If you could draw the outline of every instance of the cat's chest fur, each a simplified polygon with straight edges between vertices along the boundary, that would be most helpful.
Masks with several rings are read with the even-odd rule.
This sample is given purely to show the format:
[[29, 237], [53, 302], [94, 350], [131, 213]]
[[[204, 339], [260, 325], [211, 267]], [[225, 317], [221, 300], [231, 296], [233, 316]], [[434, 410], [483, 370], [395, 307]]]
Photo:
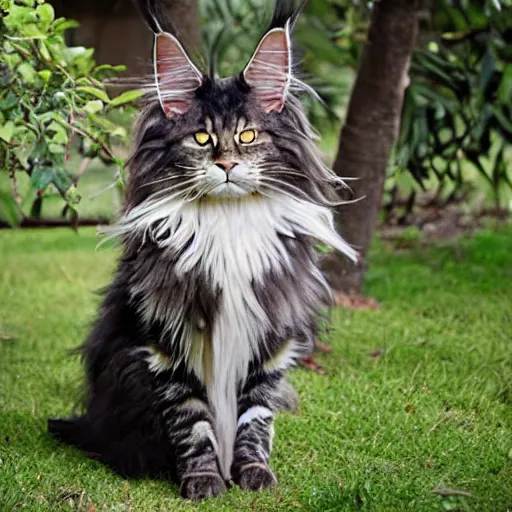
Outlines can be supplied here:
[[282, 194], [275, 197], [252, 196], [230, 200], [205, 200], [191, 202], [163, 199], [143, 203], [127, 212], [111, 232], [113, 236], [126, 236], [129, 246], [127, 261], [131, 296], [148, 328], [156, 329], [169, 357], [162, 361], [158, 353], [149, 356], [148, 362], [154, 371], [183, 362], [203, 382], [215, 420], [215, 429], [219, 444], [221, 464], [225, 472], [229, 470], [237, 422], [237, 394], [248, 375], [250, 364], [256, 361], [271, 368], [285, 368], [303, 353], [305, 339], [310, 337], [320, 308], [329, 295], [328, 285], [315, 264], [312, 240], [317, 239], [353, 257], [356, 253], [335, 233], [331, 211], [327, 207]]
[[[183, 205], [178, 211], [168, 207], [169, 216], [158, 215], [157, 231], [150, 233], [154, 240], [158, 240], [161, 261], [152, 268], [161, 275], [158, 280], [144, 278], [145, 267], [135, 287], [137, 295], [142, 295], [141, 311], [148, 324], [155, 321], [162, 325], [162, 340], [178, 358], [178, 362], [185, 361], [187, 366], [205, 385], [209, 402], [216, 417], [215, 426], [220, 448], [221, 465], [229, 469], [237, 421], [237, 393], [247, 376], [250, 363], [269, 353], [265, 346], [271, 339], [279, 349], [281, 360], [291, 362], [290, 353], [296, 352], [295, 342], [286, 338], [295, 324], [308, 323], [311, 309], [303, 307], [297, 295], [308, 290], [290, 289], [287, 295], [282, 294], [284, 283], [310, 278], [309, 272], [315, 273], [310, 260], [298, 266], [287, 242], [296, 238], [301, 229], [296, 217], [302, 213], [286, 200], [272, 201], [258, 197], [250, 197], [240, 201], [208, 201]], [[149, 359], [151, 368], [158, 369], [161, 362], [157, 353]], [[272, 288], [280, 284], [282, 289], [274, 295]], [[294, 275], [301, 267], [308, 275]], [[320, 299], [310, 294], [306, 301]]]
[[247, 367], [252, 358], [262, 354], [262, 346], [270, 335], [278, 338], [286, 335], [292, 328], [311, 321], [313, 302], [324, 300], [327, 286], [311, 257], [311, 237], [339, 242], [330, 224], [330, 211], [310, 203], [282, 196], [276, 199], [250, 195], [242, 200], [210, 200], [191, 203], [164, 201], [147, 209], [143, 207], [125, 218], [132, 231], [141, 231], [145, 240], [152, 238], [158, 245], [157, 249], [146, 248], [137, 256], [131, 283], [132, 296], [140, 297], [138, 308], [148, 325], [157, 322], [162, 328], [163, 337], [180, 358], [191, 359], [190, 364], [201, 379], [201, 351], [197, 348], [207, 333], [213, 349], [214, 360], [225, 365], [230, 362], [237, 381], [246, 376]]
[[[275, 326], [275, 319], [269, 318], [269, 304], [256, 291], [264, 287], [272, 287], [274, 277], [293, 274], [295, 262], [284, 239], [294, 239], [296, 227], [285, 204], [251, 196], [243, 201], [209, 201], [183, 205], [179, 211], [159, 221], [157, 231], [152, 233], [160, 247], [160, 260], [152, 269], [160, 274], [159, 280], [141, 279], [135, 288], [144, 298], [141, 307], [147, 322], [157, 320], [173, 343], [185, 349], [198, 376], [202, 377], [200, 350], [196, 347], [206, 333], [210, 336], [214, 353], [225, 361], [237, 361], [237, 378], [244, 376], [249, 362], [259, 351], [259, 346], [266, 333]], [[176, 300], [176, 286], [189, 291], [186, 297]], [[292, 318], [281, 318], [281, 323], [292, 322]], [[202, 307], [192, 304], [193, 300], [204, 303]], [[281, 297], [280, 302], [293, 299]], [[167, 255], [172, 261], [166, 261]]]

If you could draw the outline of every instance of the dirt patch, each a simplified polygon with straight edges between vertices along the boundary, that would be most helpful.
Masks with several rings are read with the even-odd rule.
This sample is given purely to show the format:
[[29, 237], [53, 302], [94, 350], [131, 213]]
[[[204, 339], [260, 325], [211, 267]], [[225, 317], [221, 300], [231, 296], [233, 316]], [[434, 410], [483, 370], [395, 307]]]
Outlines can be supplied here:
[[470, 234], [485, 227], [508, 224], [511, 218], [511, 212], [506, 209], [487, 209], [483, 208], [477, 211], [471, 211], [466, 203], [462, 201], [439, 202], [431, 199], [427, 196], [422, 201], [418, 201], [413, 208], [405, 212], [397, 209], [392, 212], [386, 212], [384, 222], [378, 229], [381, 239], [397, 242], [399, 246], [416, 245], [418, 241], [428, 243], [443, 240], [455, 239], [461, 236]]

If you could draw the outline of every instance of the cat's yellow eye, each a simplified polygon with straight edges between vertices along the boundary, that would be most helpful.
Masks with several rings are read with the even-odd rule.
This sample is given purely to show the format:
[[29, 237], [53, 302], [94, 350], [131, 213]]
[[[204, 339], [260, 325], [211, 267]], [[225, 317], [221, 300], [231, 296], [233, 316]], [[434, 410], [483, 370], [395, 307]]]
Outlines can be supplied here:
[[242, 131], [239, 135], [239, 139], [241, 143], [245, 144], [249, 144], [253, 142], [256, 138], [256, 131], [252, 129]]
[[194, 137], [196, 141], [199, 145], [203, 146], [210, 142], [211, 137], [209, 133], [201, 131], [194, 133]]

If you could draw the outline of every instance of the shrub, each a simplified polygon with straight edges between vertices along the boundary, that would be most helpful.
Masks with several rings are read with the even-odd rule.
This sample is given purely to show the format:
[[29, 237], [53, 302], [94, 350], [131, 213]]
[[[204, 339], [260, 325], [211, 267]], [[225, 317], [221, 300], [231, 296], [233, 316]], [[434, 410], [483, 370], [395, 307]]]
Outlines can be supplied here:
[[[106, 163], [118, 166], [118, 180], [123, 180], [123, 160], [114, 155], [111, 144], [116, 140], [124, 140], [127, 136], [126, 130], [109, 119], [112, 111], [123, 109], [141, 95], [139, 91], [128, 91], [112, 99], [105, 89], [104, 80], [122, 71], [124, 66], [96, 65], [93, 56], [94, 49], [66, 46], [64, 35], [66, 30], [77, 26], [77, 22], [61, 18], [55, 19], [54, 8], [43, 0], [1, 0], [2, 17], [0, 23], [0, 171], [8, 173], [12, 187], [12, 198], [0, 197], [10, 224], [15, 223], [26, 214], [23, 204], [31, 203], [31, 214], [36, 216], [40, 213], [43, 198], [51, 194], [59, 194], [64, 202], [63, 215], [69, 215], [76, 223], [77, 215], [75, 207], [80, 199], [77, 187], [81, 172], [73, 172], [67, 167], [72, 141], [79, 146], [82, 156], [88, 159], [99, 157]], [[26, 197], [22, 197], [16, 183], [19, 173], [26, 173], [31, 181]]]
[[[421, 189], [437, 182], [438, 192], [453, 197], [463, 194], [475, 181], [477, 175], [486, 183], [496, 207], [505, 207], [502, 197], [512, 189], [512, 177], [508, 161], [512, 142], [512, 48], [510, 37], [512, 33], [512, 9], [503, 2], [496, 0], [478, 3], [436, 0], [431, 15], [431, 30], [422, 32], [422, 45], [415, 53], [411, 66], [411, 84], [405, 94], [401, 131], [396, 149], [395, 170], [408, 170]], [[403, 184], [404, 180], [396, 174], [387, 185]], [[409, 191], [419, 188], [409, 183]], [[415, 201], [411, 194], [410, 206]]]

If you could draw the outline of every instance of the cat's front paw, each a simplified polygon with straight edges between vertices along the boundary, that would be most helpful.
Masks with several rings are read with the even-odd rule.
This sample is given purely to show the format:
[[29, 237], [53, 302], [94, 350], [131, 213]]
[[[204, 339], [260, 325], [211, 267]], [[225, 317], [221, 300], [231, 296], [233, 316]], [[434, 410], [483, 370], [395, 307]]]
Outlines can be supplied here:
[[200, 500], [215, 497], [223, 494], [226, 490], [226, 485], [224, 479], [218, 474], [210, 472], [200, 472], [186, 475], [182, 479], [180, 489], [180, 495], [184, 498], [192, 500]]
[[277, 480], [274, 474], [266, 464], [257, 462], [259, 463], [250, 463], [241, 467], [238, 474], [237, 483], [244, 490], [248, 490], [256, 492], [265, 489], [273, 488], [277, 486]]

